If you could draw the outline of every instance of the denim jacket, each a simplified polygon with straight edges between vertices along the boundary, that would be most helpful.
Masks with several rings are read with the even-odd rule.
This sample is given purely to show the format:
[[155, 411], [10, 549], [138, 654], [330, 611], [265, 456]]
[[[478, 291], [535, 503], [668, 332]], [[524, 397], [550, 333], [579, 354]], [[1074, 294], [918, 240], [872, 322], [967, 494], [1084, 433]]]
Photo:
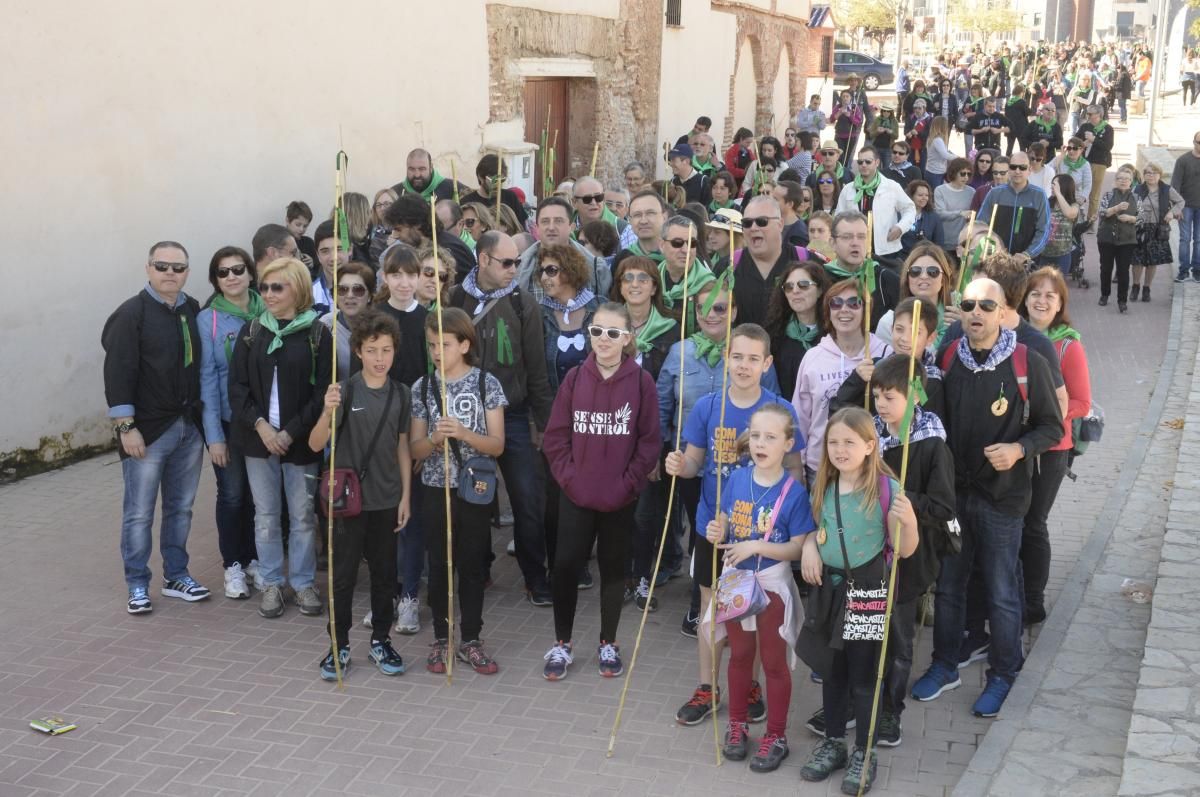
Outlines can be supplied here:
[[[705, 395], [721, 391], [723, 378], [723, 361], [719, 359], [714, 367], [695, 356], [695, 344], [690, 340], [684, 340], [683, 418], [685, 423], [697, 401]], [[664, 444], [674, 445], [675, 426], [678, 415], [680, 356], [679, 349], [680, 343], [676, 342], [671, 348], [659, 373], [657, 384], [660, 423]], [[760, 380], [761, 387], [775, 393], [780, 391], [778, 379], [772, 364]]]
[[201, 362], [200, 379], [201, 395], [204, 406], [202, 416], [204, 434], [207, 445], [227, 442], [222, 423], [231, 421], [231, 409], [228, 396], [228, 380], [229, 362], [234, 344], [240, 331], [246, 322], [232, 315], [207, 307], [197, 314], [197, 323], [201, 344]]

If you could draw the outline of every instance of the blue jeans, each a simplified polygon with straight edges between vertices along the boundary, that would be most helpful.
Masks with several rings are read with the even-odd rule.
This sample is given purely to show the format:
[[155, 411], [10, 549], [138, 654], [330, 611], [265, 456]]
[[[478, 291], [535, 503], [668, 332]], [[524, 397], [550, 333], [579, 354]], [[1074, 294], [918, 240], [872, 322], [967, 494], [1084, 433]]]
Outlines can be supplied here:
[[287, 501], [290, 528], [287, 582], [298, 591], [314, 584], [316, 565], [316, 521], [314, 513], [314, 499], [320, 463], [306, 465], [282, 464], [277, 456], [263, 458], [246, 456], [245, 463], [255, 507], [255, 544], [259, 559], [260, 574], [265, 584], [282, 586], [284, 582], [284, 555], [280, 515], [282, 508], [281, 490]]
[[203, 459], [203, 441], [198, 428], [190, 421], [179, 418], [157, 439], [146, 447], [145, 457], [141, 459], [125, 458], [122, 462], [124, 482], [123, 515], [120, 546], [128, 588], [148, 587], [152, 573], [148, 565], [152, 547], [152, 531], [157, 497], [161, 489], [163, 509], [159, 544], [165, 580], [172, 581], [187, 576], [189, 559], [186, 547]]
[[419, 472], [413, 474], [412, 491], [410, 498], [410, 517], [408, 523], [400, 532], [400, 538], [397, 542], [397, 573], [403, 589], [400, 597], [417, 598], [420, 580], [423, 573], [426, 557], [421, 511], [422, 492]]
[[1128, 119], [1127, 106], [1127, 99], [1122, 95], [1118, 97], [1118, 105], [1120, 112], [1120, 123], [1126, 123]]
[[955, 672], [966, 621], [966, 596], [973, 565], [978, 561], [986, 595], [987, 614], [990, 625], [989, 676], [996, 675], [1012, 683], [1024, 662], [1021, 641], [1023, 617], [1023, 591], [1019, 556], [1024, 522], [1022, 517], [1002, 514], [974, 490], [961, 491], [957, 501], [958, 519], [963, 528], [961, 553], [944, 558], [937, 585], [933, 659]]
[[[257, 558], [254, 543], [254, 512], [247, 479], [244, 455], [227, 444], [228, 462], [225, 467], [213, 466], [217, 487], [215, 514], [219, 547], [224, 567], [229, 567], [236, 563], [244, 566]], [[226, 440], [229, 439], [228, 425], [226, 425]]]
[[514, 539], [516, 555], [527, 589], [547, 588], [546, 543], [544, 523], [545, 501], [545, 487], [542, 480], [540, 456], [533, 446], [528, 412], [522, 409], [510, 410], [505, 413], [505, 448], [498, 460], [514, 516]]
[[1200, 273], [1200, 208], [1194, 207], [1185, 207], [1179, 223], [1179, 275], [1186, 275], [1190, 269]]

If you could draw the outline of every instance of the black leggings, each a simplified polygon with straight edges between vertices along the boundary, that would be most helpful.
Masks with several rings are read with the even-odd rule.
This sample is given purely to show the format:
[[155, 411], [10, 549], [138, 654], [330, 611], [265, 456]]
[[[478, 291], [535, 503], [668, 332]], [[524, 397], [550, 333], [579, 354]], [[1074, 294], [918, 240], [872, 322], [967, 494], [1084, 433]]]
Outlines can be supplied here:
[[843, 650], [833, 651], [832, 665], [825, 675], [822, 686], [823, 705], [826, 724], [826, 737], [830, 739], [844, 738], [846, 731], [847, 713], [851, 703], [856, 721], [856, 746], [865, 749], [871, 717], [876, 673], [881, 644], [877, 642], [861, 641], [845, 641]]
[[334, 547], [331, 566], [333, 570], [334, 622], [338, 646], [348, 646], [348, 633], [352, 623], [352, 603], [360, 562], [365, 556], [369, 570], [372, 619], [372, 641], [384, 641], [389, 639], [389, 631], [393, 616], [392, 597], [395, 591], [397, 534], [395, 530], [397, 518], [397, 506], [380, 510], [364, 510], [356, 517], [337, 519], [334, 529]]
[[1026, 607], [1044, 608], [1044, 593], [1049, 574], [1051, 558], [1051, 548], [1047, 520], [1067, 470], [1068, 451], [1047, 451], [1037, 458], [1032, 483], [1032, 501], [1025, 517], [1020, 553], [1020, 557], [1024, 575], [1024, 591]]
[[[490, 527], [491, 507], [462, 501], [452, 488], [451, 495], [451, 513], [453, 525], [453, 546], [454, 566], [458, 576], [458, 596], [461, 615], [461, 637], [464, 642], [478, 640], [483, 628], [482, 614], [486, 565], [486, 558], [490, 550]], [[425, 544], [429, 559], [428, 599], [433, 615], [434, 635], [436, 639], [447, 640], [449, 632], [445, 502], [444, 489], [439, 487], [422, 486], [421, 508]]]
[[1119, 303], [1127, 303], [1130, 278], [1130, 266], [1135, 244], [1119, 244], [1099, 243], [1098, 247], [1101, 267], [1101, 296], [1108, 297], [1111, 293], [1114, 265], [1116, 269], [1117, 289], [1117, 299]]
[[636, 501], [613, 511], [605, 512], [579, 507], [562, 491], [559, 501], [559, 518], [558, 541], [553, 568], [552, 589], [556, 639], [564, 642], [571, 641], [578, 598], [578, 575], [585, 564], [593, 546], [597, 546], [597, 562], [600, 578], [601, 612], [600, 642], [615, 642], [624, 593], [625, 567], [630, 555], [631, 541]]

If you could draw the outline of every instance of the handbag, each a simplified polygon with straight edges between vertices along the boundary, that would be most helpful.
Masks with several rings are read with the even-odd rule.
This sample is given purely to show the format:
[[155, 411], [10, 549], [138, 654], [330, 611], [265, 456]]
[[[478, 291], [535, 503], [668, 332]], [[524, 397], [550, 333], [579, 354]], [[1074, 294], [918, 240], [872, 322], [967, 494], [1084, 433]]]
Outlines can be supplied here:
[[[345, 468], [323, 469], [318, 481], [319, 509], [323, 515], [330, 512], [330, 495], [333, 494], [332, 517], [337, 518], [356, 517], [362, 512], [362, 485], [377, 442], [388, 417], [396, 389], [395, 382], [389, 379], [389, 389], [383, 412], [365, 452], [361, 469]], [[343, 407], [352, 407], [353, 386], [348, 380]], [[345, 439], [349, 440], [351, 427], [346, 424], [347, 410], [343, 410], [342, 426], [345, 426]]]
[[[720, 623], [737, 622], [761, 613], [769, 604], [769, 598], [759, 582], [757, 574], [762, 558], [760, 554], [754, 571], [735, 567], [725, 570], [718, 579], [715, 600], [715, 620]], [[764, 532], [762, 539], [769, 539], [783, 502], [794, 483], [794, 479], [788, 475], [779, 496], [774, 504], [771, 517], [772, 528]]]
[[[842, 639], [846, 641], [861, 641], [882, 642], [885, 630], [886, 610], [888, 601], [887, 566], [879, 567], [881, 558], [886, 558], [886, 513], [884, 514], [885, 542], [884, 550], [861, 568], [850, 568], [850, 559], [845, 544], [845, 536], [840, 504], [840, 491], [835, 484], [834, 497], [839, 539], [847, 574], [844, 616], [842, 626]], [[878, 589], [874, 585], [874, 578], [869, 575], [861, 584], [855, 580], [855, 571], [869, 570], [881, 572]]]
[[[491, 504], [495, 496], [497, 487], [497, 464], [495, 458], [484, 455], [475, 455], [463, 462], [460, 442], [456, 439], [449, 439], [450, 447], [458, 472], [458, 483], [456, 487], [456, 493], [460, 499], [468, 503], [483, 505]], [[480, 367], [479, 383], [480, 387], [480, 403], [483, 410], [484, 433], [486, 434], [486, 403], [485, 396], [487, 372]], [[429, 383], [437, 378], [432, 373], [423, 384], [423, 401], [428, 411], [429, 405]]]

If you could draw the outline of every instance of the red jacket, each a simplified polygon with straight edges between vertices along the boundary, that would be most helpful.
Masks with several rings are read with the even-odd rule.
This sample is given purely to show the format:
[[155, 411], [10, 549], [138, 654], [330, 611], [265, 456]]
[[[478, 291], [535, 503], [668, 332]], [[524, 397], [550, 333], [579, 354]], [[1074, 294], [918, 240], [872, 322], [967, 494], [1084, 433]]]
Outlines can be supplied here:
[[[724, 164], [725, 168], [735, 179], [739, 187], [745, 178], [746, 168], [754, 159], [754, 150], [750, 148], [739, 147], [736, 143], [726, 151], [724, 158]], [[741, 157], [743, 157], [743, 152], [749, 155], [749, 161], [747, 161], [746, 166], [739, 166], [738, 163]]]
[[1086, 417], [1090, 411], [1092, 401], [1089, 370], [1084, 347], [1080, 341], [1070, 340], [1062, 340], [1054, 343], [1060, 359], [1060, 364], [1068, 394], [1068, 410], [1064, 417], [1064, 435], [1061, 441], [1049, 450], [1054, 451], [1070, 450], [1073, 446], [1072, 435], [1072, 421], [1076, 418]]
[[658, 403], [654, 379], [631, 358], [626, 356], [614, 375], [604, 380], [597, 367], [594, 353], [590, 353], [584, 363], [569, 372], [560, 386], [543, 439], [543, 450], [554, 478], [568, 497], [578, 506], [599, 511], [614, 511], [634, 501], [647, 484], [649, 475], [658, 462], [661, 446]]

